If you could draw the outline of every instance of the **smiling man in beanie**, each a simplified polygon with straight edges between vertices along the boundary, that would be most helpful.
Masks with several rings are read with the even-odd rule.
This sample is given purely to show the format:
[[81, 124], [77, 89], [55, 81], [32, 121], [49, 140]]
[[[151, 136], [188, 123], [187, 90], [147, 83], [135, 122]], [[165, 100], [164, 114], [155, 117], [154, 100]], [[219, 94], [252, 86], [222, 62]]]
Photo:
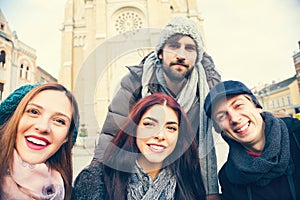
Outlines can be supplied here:
[[293, 200], [300, 199], [300, 121], [294, 118], [289, 117], [283, 118], [277, 118], [268, 112], [263, 112], [262, 107], [251, 91], [242, 82], [230, 80], [218, 83], [214, 86], [206, 97], [204, 106], [207, 116], [213, 120], [216, 131], [221, 133], [223, 138], [229, 145], [229, 152], [227, 160], [219, 172], [219, 179], [222, 191], [222, 199], [229, 200], [258, 200], [262, 199], [267, 200], [283, 200], [281, 199]]
[[128, 114], [130, 109], [139, 99], [151, 94], [160, 92], [172, 96], [185, 110], [191, 122], [198, 141], [201, 169], [204, 184], [206, 188], [207, 199], [219, 199], [218, 192], [217, 169], [215, 150], [212, 134], [212, 124], [205, 114], [203, 109], [204, 99], [210, 88], [216, 83], [220, 81], [220, 76], [216, 70], [213, 61], [204, 51], [202, 37], [198, 25], [192, 20], [185, 17], [174, 17], [166, 26], [162, 31], [161, 35], [155, 50], [143, 59], [140, 65], [128, 67], [129, 73], [121, 80], [121, 87], [114, 97], [109, 107], [109, 111], [103, 126], [97, 147], [95, 153], [94, 160], [98, 159], [102, 160], [105, 150], [114, 136], [120, 128]]

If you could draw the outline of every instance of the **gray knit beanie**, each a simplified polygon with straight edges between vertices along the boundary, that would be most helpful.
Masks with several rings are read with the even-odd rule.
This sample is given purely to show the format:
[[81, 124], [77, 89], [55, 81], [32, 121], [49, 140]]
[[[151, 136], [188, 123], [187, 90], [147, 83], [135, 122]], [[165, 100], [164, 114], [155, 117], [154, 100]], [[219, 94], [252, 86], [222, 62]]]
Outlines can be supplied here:
[[197, 45], [198, 57], [198, 61], [202, 60], [202, 56], [204, 51], [203, 46], [203, 41], [201, 35], [200, 29], [197, 23], [191, 19], [181, 16], [177, 16], [172, 19], [165, 27], [162, 31], [160, 35], [160, 38], [156, 47], [156, 52], [159, 52], [164, 46], [166, 42], [169, 38], [175, 34], [180, 34], [187, 35], [194, 39]]

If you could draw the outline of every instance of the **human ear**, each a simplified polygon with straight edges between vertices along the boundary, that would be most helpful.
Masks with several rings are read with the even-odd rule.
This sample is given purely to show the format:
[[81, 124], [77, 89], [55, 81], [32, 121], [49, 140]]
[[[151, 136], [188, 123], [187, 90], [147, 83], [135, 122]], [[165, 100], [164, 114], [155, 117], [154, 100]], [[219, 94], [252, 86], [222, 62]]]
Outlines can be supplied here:
[[161, 53], [159, 54], [158, 55], [159, 59], [163, 59], [162, 53]]
[[261, 108], [257, 108], [260, 114], [261, 113], [263, 112], [263, 109]]

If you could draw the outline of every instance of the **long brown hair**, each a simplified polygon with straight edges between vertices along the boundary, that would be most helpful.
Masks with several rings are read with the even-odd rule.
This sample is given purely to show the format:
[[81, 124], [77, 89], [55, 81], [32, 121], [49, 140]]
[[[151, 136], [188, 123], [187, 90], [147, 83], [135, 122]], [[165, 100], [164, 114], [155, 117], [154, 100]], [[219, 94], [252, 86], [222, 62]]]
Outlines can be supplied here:
[[[15, 111], [12, 115], [0, 128], [0, 184], [2, 184], [3, 177], [7, 174], [7, 169], [12, 169], [13, 153], [14, 151], [18, 125], [27, 105], [35, 96], [41, 92], [47, 90], [63, 91], [71, 103], [72, 109], [72, 117], [71, 124], [69, 128], [67, 138], [68, 138], [67, 142], [63, 144], [59, 150], [47, 160], [47, 164], [48, 164], [50, 168], [55, 169], [61, 174], [64, 181], [65, 191], [65, 199], [71, 199], [72, 185], [73, 174], [72, 161], [71, 150], [72, 152], [72, 143], [73, 135], [79, 119], [78, 106], [74, 96], [63, 86], [59, 84], [55, 83], [48, 83], [36, 87], [30, 90], [22, 99], [19, 103]], [[1, 195], [1, 189], [0, 191], [0, 197]]]
[[139, 100], [132, 109], [121, 128], [106, 151], [104, 157], [104, 179], [107, 191], [107, 195], [106, 199], [115, 199], [122, 200], [127, 198], [127, 187], [131, 174], [134, 170], [135, 161], [141, 153], [138, 148], [136, 142], [136, 132], [137, 126], [145, 112], [155, 105], [165, 105], [173, 110], [177, 115], [179, 123], [179, 133], [177, 143], [173, 153], [164, 160], [163, 167], [170, 167], [177, 180], [176, 199], [205, 199], [205, 192], [200, 170], [200, 164], [197, 145], [196, 143], [195, 134], [185, 113], [178, 103], [171, 97], [165, 94], [160, 93], [156, 93]]

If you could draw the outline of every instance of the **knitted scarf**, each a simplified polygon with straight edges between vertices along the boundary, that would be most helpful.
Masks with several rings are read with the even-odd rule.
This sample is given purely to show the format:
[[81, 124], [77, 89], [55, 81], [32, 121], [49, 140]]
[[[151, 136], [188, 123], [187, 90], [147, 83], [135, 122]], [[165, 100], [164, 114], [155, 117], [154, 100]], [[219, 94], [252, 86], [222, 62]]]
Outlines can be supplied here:
[[[189, 78], [181, 91], [176, 98], [176, 100], [183, 108], [186, 113], [192, 108], [193, 101], [196, 97], [197, 89], [199, 93], [199, 104], [204, 106], [204, 100], [209, 90], [208, 85], [206, 81], [206, 75], [201, 63], [199, 62], [194, 68]], [[157, 57], [154, 51], [146, 60], [143, 68], [142, 81], [142, 97], [150, 95], [149, 90], [149, 85], [152, 84], [151, 79], [154, 72], [157, 77], [158, 83], [153, 83], [156, 84], [160, 84], [165, 88], [164, 92], [169, 94], [164, 77], [163, 76], [163, 72], [162, 67], [158, 58]], [[205, 138], [210, 136], [212, 137], [211, 128], [212, 126], [207, 117], [204, 111], [203, 106], [200, 106], [199, 119], [200, 119], [199, 136], [200, 147], [203, 146], [200, 142], [206, 143]], [[202, 148], [200, 152], [200, 158], [205, 157], [211, 149], [203, 150]], [[209, 145], [214, 145], [212, 144], [206, 144]]]
[[237, 184], [246, 184], [253, 183], [260, 186], [264, 186], [270, 183], [271, 180], [282, 175], [286, 172], [289, 162], [290, 157], [288, 129], [283, 121], [274, 117], [271, 113], [266, 112], [262, 113], [265, 124], [265, 133], [266, 141], [265, 146], [262, 153], [260, 157], [253, 157], [247, 154], [242, 146], [238, 143], [232, 140], [225, 137], [224, 138], [230, 147], [228, 158], [225, 168], [228, 177], [231, 182]]
[[4, 184], [1, 186], [3, 194], [2, 199], [27, 200], [33, 199], [54, 200], [60, 200], [64, 199], [65, 193], [63, 179], [58, 171], [49, 169], [45, 163], [32, 165], [25, 162], [20, 158], [18, 154], [15, 149], [14, 153], [13, 170], [10, 174], [4, 177]]
[[174, 175], [172, 173], [170, 169], [166, 168], [162, 169], [154, 180], [152, 180], [151, 176], [144, 172], [137, 162], [136, 163], [135, 168], [136, 172], [132, 176], [129, 182], [127, 189], [128, 192], [127, 197], [128, 200], [171, 200], [175, 199], [176, 179]]

